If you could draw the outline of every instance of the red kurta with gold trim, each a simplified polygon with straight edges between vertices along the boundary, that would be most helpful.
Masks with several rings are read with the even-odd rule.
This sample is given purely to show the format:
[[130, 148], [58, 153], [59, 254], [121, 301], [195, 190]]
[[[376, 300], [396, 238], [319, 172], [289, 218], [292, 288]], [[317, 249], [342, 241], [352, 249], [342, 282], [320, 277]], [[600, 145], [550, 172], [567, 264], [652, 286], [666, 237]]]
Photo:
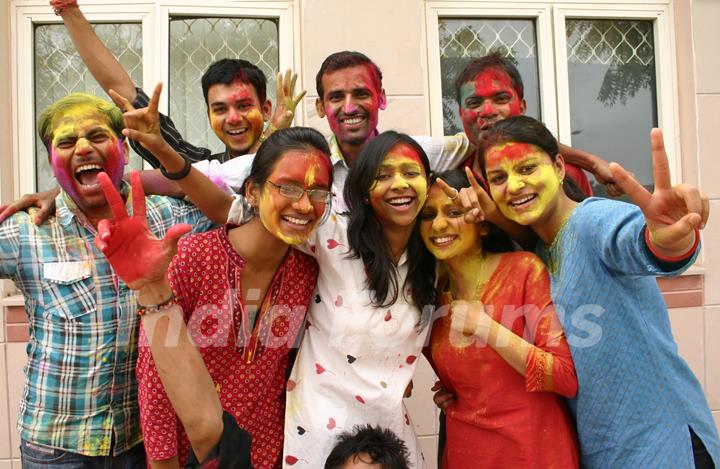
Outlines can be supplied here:
[[[455, 395], [456, 401], [446, 409], [447, 437], [442, 468], [460, 469], [497, 468], [553, 468], [564, 469], [578, 467], [578, 450], [575, 432], [561, 395], [572, 396], [577, 392], [577, 381], [569, 348], [551, 302], [549, 277], [542, 262], [535, 255], [524, 252], [504, 253], [498, 267], [489, 279], [480, 299], [493, 319], [534, 345], [527, 357], [527, 374], [524, 378], [490, 347], [479, 341], [451, 331], [451, 315], [442, 316], [434, 323], [430, 344], [431, 358], [437, 374], [447, 390]], [[547, 355], [552, 354], [551, 379]], [[445, 305], [451, 300], [446, 293], [442, 298]]]
[[[307, 308], [315, 286], [318, 270], [316, 260], [291, 248], [280, 266], [268, 291], [269, 305], [255, 320], [253, 329], [247, 326], [252, 320], [244, 310], [240, 281], [245, 262], [233, 249], [225, 228], [183, 238], [168, 274], [173, 290], [180, 298], [188, 328], [200, 352], [218, 391], [222, 407], [236, 418], [238, 425], [252, 434], [252, 464], [257, 469], [271, 469], [280, 465], [283, 440], [286, 380], [290, 353], [302, 329]], [[141, 419], [146, 451], [150, 460], [167, 459], [179, 454], [182, 467], [190, 448], [187, 437], [168, 399], [159, 377], [144, 335], [142, 335], [137, 368]]]

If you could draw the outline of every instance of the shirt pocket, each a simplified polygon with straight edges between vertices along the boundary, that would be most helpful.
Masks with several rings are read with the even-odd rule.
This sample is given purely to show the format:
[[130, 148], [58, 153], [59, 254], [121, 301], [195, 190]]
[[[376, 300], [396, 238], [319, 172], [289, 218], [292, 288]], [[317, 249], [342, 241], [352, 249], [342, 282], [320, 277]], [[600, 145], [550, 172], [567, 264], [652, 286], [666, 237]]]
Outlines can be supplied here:
[[44, 304], [46, 314], [73, 321], [97, 310], [95, 289], [91, 263], [87, 261], [67, 261], [63, 262], [48, 262], [43, 264]]

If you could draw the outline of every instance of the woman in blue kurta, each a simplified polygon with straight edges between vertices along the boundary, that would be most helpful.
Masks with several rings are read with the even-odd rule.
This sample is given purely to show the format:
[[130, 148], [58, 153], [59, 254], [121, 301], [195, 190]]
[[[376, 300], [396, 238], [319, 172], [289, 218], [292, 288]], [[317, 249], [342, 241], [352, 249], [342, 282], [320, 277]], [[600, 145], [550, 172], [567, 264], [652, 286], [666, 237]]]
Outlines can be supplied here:
[[720, 463], [720, 440], [700, 384], [678, 352], [671, 330], [667, 309], [654, 277], [678, 274], [692, 264], [698, 253], [699, 229], [704, 227], [709, 209], [707, 199], [696, 188], [685, 185], [671, 187], [668, 166], [660, 131], [652, 132], [655, 190], [652, 195], [618, 165], [612, 164], [615, 180], [637, 205], [593, 197], [579, 203], [569, 198], [563, 189], [564, 166], [554, 137], [539, 121], [526, 117], [515, 117], [494, 125], [483, 142], [485, 172], [492, 196], [503, 215], [529, 227], [540, 237], [537, 253], [546, 264], [551, 277], [553, 299], [563, 323], [577, 371], [579, 386], [577, 397], [570, 400], [570, 408], [576, 418], [583, 468], [675, 468], [712, 467]]

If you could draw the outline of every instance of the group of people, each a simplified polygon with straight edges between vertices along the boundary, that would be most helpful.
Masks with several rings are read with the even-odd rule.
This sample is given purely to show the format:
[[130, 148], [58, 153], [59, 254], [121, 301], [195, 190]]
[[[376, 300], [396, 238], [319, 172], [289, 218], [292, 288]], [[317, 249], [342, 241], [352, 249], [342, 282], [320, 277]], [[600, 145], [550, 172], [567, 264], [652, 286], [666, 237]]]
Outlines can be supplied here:
[[[25, 387], [18, 421], [23, 467], [190, 467], [425, 468], [426, 464], [404, 403], [420, 355], [427, 357], [438, 377], [434, 401], [443, 411], [443, 441], [439, 462], [442, 468], [517, 467], [560, 468], [712, 468], [720, 458], [720, 441], [700, 384], [678, 354], [656, 277], [679, 274], [694, 262], [709, 211], [708, 198], [692, 185], [672, 186], [661, 131], [651, 132], [655, 190], [652, 195], [618, 165], [559, 143], [542, 123], [525, 115], [522, 78], [511, 62], [497, 54], [472, 59], [456, 80], [458, 108], [465, 132], [440, 139], [377, 131], [379, 114], [387, 105], [380, 68], [362, 53], [345, 51], [328, 55], [317, 74], [317, 111], [333, 131], [328, 140], [312, 128], [290, 126], [299, 99], [293, 74], [279, 75], [275, 107], [266, 97], [266, 78], [257, 67], [242, 59], [223, 59], [210, 66], [201, 79], [209, 123], [227, 150], [217, 154], [185, 141], [170, 119], [158, 112], [161, 84], [149, 96], [133, 82], [97, 36], [73, 0], [52, 0], [85, 64], [114, 102], [77, 92], [59, 100], [40, 115], [38, 130], [60, 189], [27, 197], [0, 209], [0, 277], [12, 279], [25, 296], [30, 329]], [[585, 169], [614, 194], [625, 193], [634, 204], [592, 197]], [[130, 145], [155, 169], [123, 178]]]

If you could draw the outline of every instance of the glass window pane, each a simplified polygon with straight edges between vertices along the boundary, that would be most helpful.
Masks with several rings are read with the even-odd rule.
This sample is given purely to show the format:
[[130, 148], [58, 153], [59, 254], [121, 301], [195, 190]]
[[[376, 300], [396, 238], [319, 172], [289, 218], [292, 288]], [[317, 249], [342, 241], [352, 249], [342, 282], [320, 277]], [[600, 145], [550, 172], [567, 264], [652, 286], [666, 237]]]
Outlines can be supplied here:
[[535, 22], [531, 19], [501, 19], [479, 18], [468, 19], [450, 18], [439, 18], [439, 36], [444, 129], [445, 135], [451, 135], [464, 130], [459, 117], [455, 89], [455, 79], [472, 58], [478, 58], [496, 50], [506, 57], [512, 58], [521, 73], [524, 85], [524, 92], [527, 103], [527, 114], [540, 119], [539, 79], [538, 74], [536, 32]]
[[[591, 19], [571, 19], [566, 22], [572, 141], [573, 146], [592, 152], [610, 161], [617, 161], [630, 171], [645, 187], [652, 188], [652, 165], [650, 157], [649, 130], [657, 124], [655, 56], [652, 21]], [[606, 195], [604, 188], [593, 181], [593, 190], [599, 195]]]
[[[36, 118], [48, 105], [72, 92], [85, 92], [109, 99], [90, 73], [77, 52], [64, 25], [60, 24], [38, 25], [34, 29], [35, 108]], [[92, 25], [96, 33], [118, 59], [135, 83], [142, 83], [142, 28], [140, 23], [106, 23]], [[44, 190], [57, 186], [48, 163], [48, 156], [43, 143], [36, 137], [36, 189]], [[131, 167], [142, 168], [142, 161], [137, 155], [131, 154]]]
[[170, 19], [170, 48], [169, 113], [180, 132], [184, 135], [185, 139], [193, 144], [210, 148], [215, 152], [225, 151], [224, 145], [216, 137], [208, 123], [206, 106], [201, 87], [201, 77], [210, 64], [222, 58], [242, 58], [258, 66], [265, 74], [268, 79], [267, 98], [274, 102], [276, 77], [278, 72], [279, 53], [278, 46], [278, 21], [273, 19], [237, 18], [198, 18], [180, 17]]

